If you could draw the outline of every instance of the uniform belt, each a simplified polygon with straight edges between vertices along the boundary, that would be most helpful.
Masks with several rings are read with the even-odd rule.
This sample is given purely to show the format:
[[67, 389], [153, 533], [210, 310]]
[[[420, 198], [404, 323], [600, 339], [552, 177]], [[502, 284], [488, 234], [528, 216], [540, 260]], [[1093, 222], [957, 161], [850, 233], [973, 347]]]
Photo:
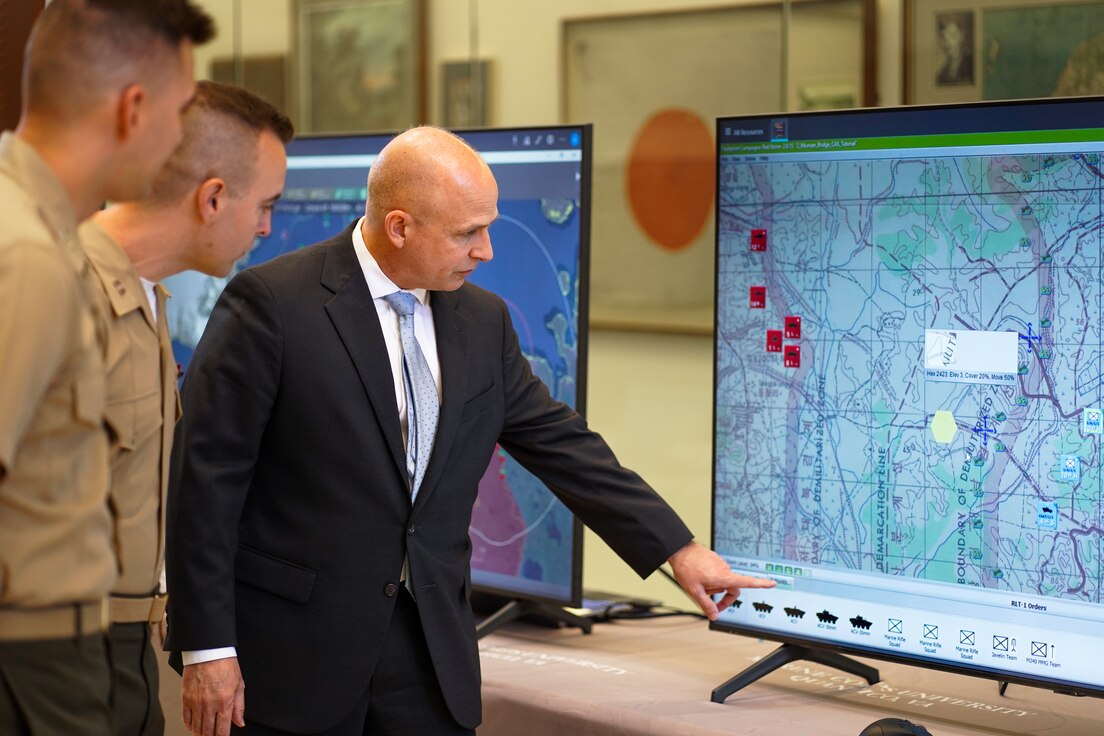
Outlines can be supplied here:
[[110, 610], [110, 622], [115, 623], [136, 623], [141, 622], [153, 624], [158, 624], [164, 616], [168, 598], [168, 594], [160, 594], [154, 596], [136, 597], [111, 596], [109, 600]]
[[35, 609], [0, 608], [0, 641], [15, 641], [72, 638], [106, 631], [109, 623], [107, 602], [106, 600], [90, 603], [78, 603]]

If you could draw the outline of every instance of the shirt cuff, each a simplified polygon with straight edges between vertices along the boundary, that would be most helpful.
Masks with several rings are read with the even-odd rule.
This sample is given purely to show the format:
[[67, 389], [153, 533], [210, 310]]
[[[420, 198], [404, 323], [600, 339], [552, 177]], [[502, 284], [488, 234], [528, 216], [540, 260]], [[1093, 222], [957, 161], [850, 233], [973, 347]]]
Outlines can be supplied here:
[[182, 652], [182, 659], [184, 666], [202, 663], [227, 658], [236, 658], [236, 647], [225, 647], [221, 648]]

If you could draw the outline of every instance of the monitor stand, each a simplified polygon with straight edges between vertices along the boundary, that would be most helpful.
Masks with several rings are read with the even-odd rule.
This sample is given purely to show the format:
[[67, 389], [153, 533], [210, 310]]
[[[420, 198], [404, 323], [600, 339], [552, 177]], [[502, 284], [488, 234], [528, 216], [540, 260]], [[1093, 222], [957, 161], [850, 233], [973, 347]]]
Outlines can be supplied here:
[[584, 634], [592, 633], [593, 622], [588, 619], [571, 613], [556, 605], [531, 600], [517, 599], [512, 599], [477, 625], [476, 630], [477, 638], [481, 638], [503, 626], [523, 616], [534, 615], [553, 621], [558, 625], [581, 628]]
[[866, 680], [870, 686], [880, 682], [880, 676], [878, 670], [842, 655], [824, 650], [792, 644], [784, 644], [770, 654], [733, 677], [712, 691], [711, 701], [715, 703], [723, 703], [730, 695], [775, 670], [789, 663], [800, 660], [810, 661], [846, 672]]

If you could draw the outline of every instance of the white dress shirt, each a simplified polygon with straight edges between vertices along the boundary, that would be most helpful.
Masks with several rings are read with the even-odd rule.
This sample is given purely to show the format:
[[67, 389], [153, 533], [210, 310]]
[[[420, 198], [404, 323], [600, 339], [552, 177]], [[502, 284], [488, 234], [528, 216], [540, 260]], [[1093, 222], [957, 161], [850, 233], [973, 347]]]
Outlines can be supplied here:
[[[402, 365], [402, 348], [399, 327], [399, 315], [383, 297], [402, 290], [385, 275], [375, 259], [368, 250], [361, 231], [363, 217], [353, 230], [352, 239], [354, 249], [373, 299], [387, 348], [405, 447], [408, 430], [407, 407]], [[436, 345], [435, 330], [428, 292], [424, 289], [408, 290], [416, 299], [414, 318], [415, 334], [435, 381], [439, 397], [441, 394], [441, 369]], [[183, 664], [188, 665], [237, 656], [233, 646], [214, 649], [182, 652]], [[406, 561], [401, 578], [405, 578]]]
[[142, 285], [152, 313], [155, 323], [158, 317], [157, 302], [155, 290], [157, 285], [157, 282], [150, 281], [144, 278], [138, 277]]

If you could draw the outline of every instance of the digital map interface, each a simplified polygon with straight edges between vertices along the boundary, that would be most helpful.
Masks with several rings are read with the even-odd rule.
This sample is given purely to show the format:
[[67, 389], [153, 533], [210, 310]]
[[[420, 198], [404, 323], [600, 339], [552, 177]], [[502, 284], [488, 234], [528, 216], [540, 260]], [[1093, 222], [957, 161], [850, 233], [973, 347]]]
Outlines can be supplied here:
[[1101, 232], [1104, 223], [1099, 152], [1013, 153], [995, 147], [990, 153], [892, 153], [864, 158], [751, 161], [746, 157], [721, 156], [716, 391], [715, 543], [718, 550], [783, 563], [886, 575], [1100, 604], [1104, 538], [1099, 443], [1102, 431]]

